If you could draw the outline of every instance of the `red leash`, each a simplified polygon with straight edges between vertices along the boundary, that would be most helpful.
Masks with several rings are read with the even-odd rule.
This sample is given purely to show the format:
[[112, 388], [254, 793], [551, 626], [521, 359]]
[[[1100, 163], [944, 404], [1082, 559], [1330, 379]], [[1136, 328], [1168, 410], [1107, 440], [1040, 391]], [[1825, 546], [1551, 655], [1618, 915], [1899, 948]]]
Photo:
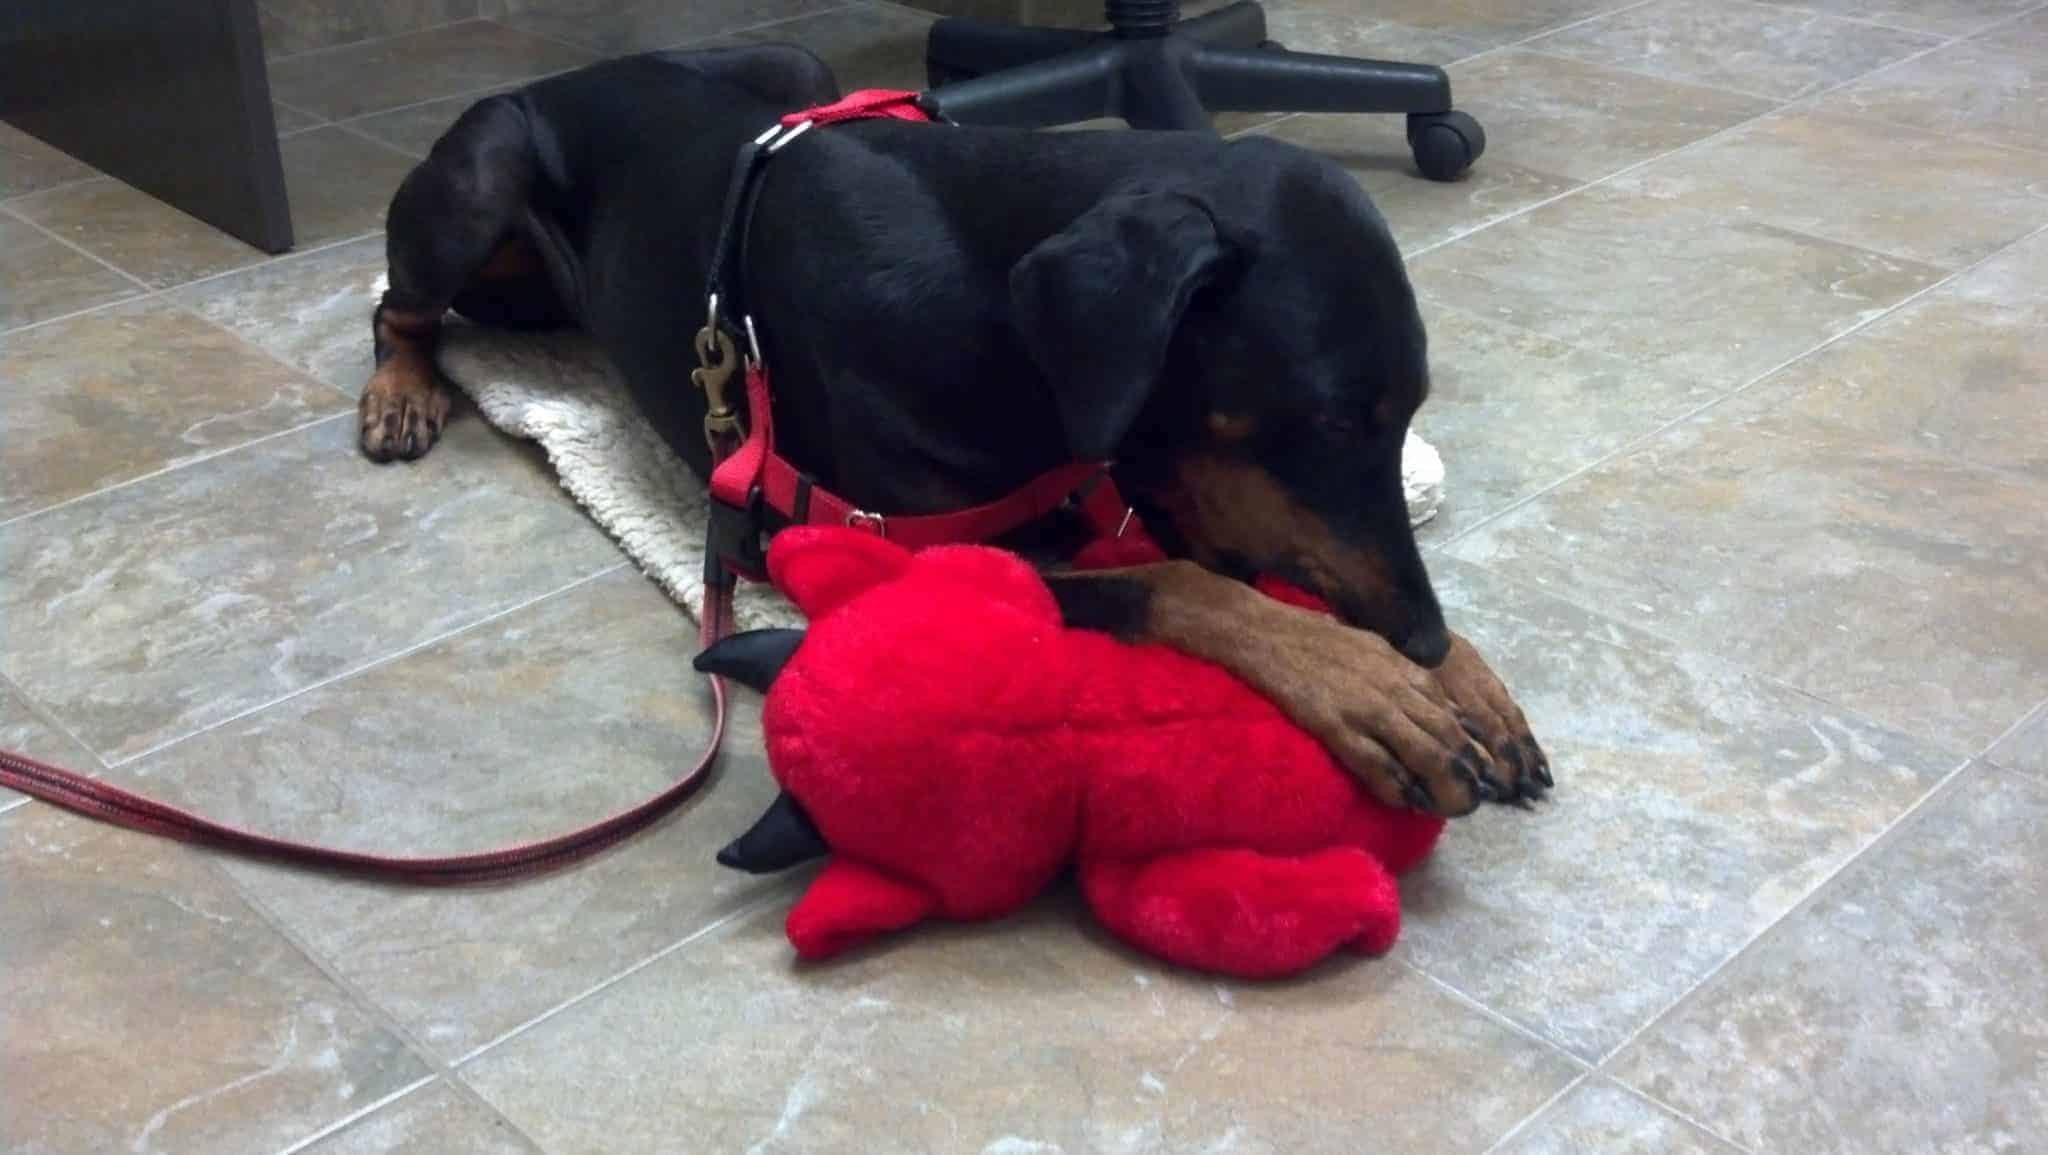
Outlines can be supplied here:
[[[667, 815], [705, 783], [716, 758], [727, 724], [728, 698], [723, 678], [709, 676], [715, 709], [712, 733], [698, 761], [683, 777], [650, 799], [590, 825], [559, 836], [497, 850], [445, 857], [388, 856], [288, 841], [224, 824], [17, 753], [0, 750], [0, 784], [63, 808], [122, 827], [250, 857], [362, 877], [427, 886], [451, 886], [499, 882], [554, 870], [610, 847]], [[701, 636], [706, 647], [722, 638], [730, 623], [732, 589], [706, 590]]]
[[[1100, 529], [1122, 537], [1131, 520], [1100, 463], [1060, 466], [1003, 499], [955, 513], [884, 519], [819, 488], [774, 449], [767, 371], [756, 355], [747, 361], [746, 381], [752, 430], [736, 445], [715, 431], [736, 425], [728, 408], [721, 427], [706, 419], [717, 459], [710, 487], [712, 519], [700, 637], [704, 649], [723, 639], [732, 626], [733, 578], [759, 548], [758, 511], [762, 502], [792, 522], [855, 525], [914, 548], [941, 543], [990, 540], [1050, 513], [1072, 498]], [[728, 696], [723, 678], [711, 675], [714, 715], [712, 733], [696, 764], [674, 784], [639, 804], [567, 834], [502, 849], [447, 857], [389, 856], [293, 842], [221, 823], [21, 754], [0, 749], [0, 786], [114, 825], [250, 857], [392, 882], [437, 886], [500, 882], [557, 869], [614, 845], [672, 812], [704, 784], [716, 760], [728, 722]], [[737, 171], [725, 232], [744, 234], [748, 187], [766, 156], [816, 124], [883, 117], [927, 122], [914, 93], [864, 90], [831, 105], [787, 116]], [[717, 331], [715, 289], [708, 333]], [[713, 412], [724, 407], [721, 397], [711, 396]], [[733, 243], [721, 235], [721, 251]], [[735, 352], [726, 344], [727, 365]]]

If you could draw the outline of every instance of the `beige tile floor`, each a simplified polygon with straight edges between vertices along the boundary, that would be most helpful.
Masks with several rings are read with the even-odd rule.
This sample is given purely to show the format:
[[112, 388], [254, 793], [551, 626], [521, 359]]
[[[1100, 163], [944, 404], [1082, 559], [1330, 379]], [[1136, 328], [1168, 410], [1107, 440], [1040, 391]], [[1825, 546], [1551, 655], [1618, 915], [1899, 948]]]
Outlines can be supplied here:
[[[1406, 890], [1408, 932], [1394, 955], [1267, 987], [1169, 972], [1113, 945], [1059, 894], [1003, 926], [930, 930], [828, 968], [793, 967], [777, 921], [797, 884], [721, 873], [707, 856], [767, 795], [754, 719], [744, 716], [721, 782], [683, 818], [572, 874], [516, 888], [449, 894], [398, 891], [219, 860], [0, 795], [0, 1148], [11, 1155], [554, 1152], [1467, 1152], [1932, 1153], [2048, 1150], [2048, 366], [2048, 7], [2035, 0], [1275, 0], [1274, 26], [1303, 46], [1442, 60], [1494, 146], [1468, 181], [1443, 187], [1411, 175], [1395, 119], [1300, 116], [1257, 127], [1338, 157], [1385, 208], [1426, 302], [1437, 387], [1421, 423], [1449, 461], [1449, 505], [1424, 535], [1448, 613], [1494, 657], [1551, 746], [1562, 783], [1551, 805], [1464, 821]], [[270, 260], [7, 128], [0, 136], [0, 740], [264, 829], [396, 851], [475, 848], [576, 824], [667, 779], [705, 723], [686, 622], [557, 491], [535, 454], [466, 419], [419, 465], [374, 468], [349, 450], [383, 204], [406, 167], [475, 95], [613, 52], [735, 37], [810, 42], [853, 84], [916, 84], [922, 13], [837, 0], [488, 0], [496, 17], [280, 56], [272, 69], [301, 251]], [[368, 35], [422, 14], [384, 4], [321, 33]]]

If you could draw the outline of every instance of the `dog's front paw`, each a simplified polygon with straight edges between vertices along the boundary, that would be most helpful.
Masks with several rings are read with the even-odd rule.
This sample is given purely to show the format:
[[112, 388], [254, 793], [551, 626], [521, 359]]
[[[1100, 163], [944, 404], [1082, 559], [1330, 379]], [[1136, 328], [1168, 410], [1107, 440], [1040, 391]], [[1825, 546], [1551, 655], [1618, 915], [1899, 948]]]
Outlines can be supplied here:
[[1548, 758], [1533, 735], [1524, 714], [1495, 673], [1467, 640], [1454, 633], [1447, 657], [1434, 672], [1437, 682], [1465, 719], [1468, 732], [1488, 750], [1499, 773], [1509, 787], [1500, 801], [1540, 799], [1554, 784]]
[[1242, 673], [1321, 744], [1383, 803], [1445, 816], [1467, 815], [1485, 801], [1506, 801], [1514, 796], [1514, 786], [1502, 777], [1488, 749], [1474, 740], [1475, 720], [1465, 716], [1433, 673], [1413, 663], [1376, 634], [1350, 628], [1325, 615], [1279, 607], [1286, 615], [1272, 615], [1261, 636], [1273, 645], [1261, 647], [1260, 668]]
[[450, 391], [437, 380], [430, 364], [415, 356], [395, 356], [379, 367], [366, 385], [359, 403], [361, 449], [372, 461], [414, 460], [426, 453], [439, 438], [451, 409]]

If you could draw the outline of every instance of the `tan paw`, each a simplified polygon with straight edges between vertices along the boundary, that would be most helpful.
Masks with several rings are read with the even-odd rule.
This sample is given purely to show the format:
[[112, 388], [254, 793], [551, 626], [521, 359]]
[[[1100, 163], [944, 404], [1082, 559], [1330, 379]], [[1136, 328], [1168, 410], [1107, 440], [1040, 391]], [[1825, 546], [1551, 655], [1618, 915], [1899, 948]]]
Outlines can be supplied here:
[[402, 355], [389, 358], [367, 382], [359, 403], [361, 449], [373, 461], [414, 460], [426, 453], [438, 440], [451, 409], [450, 391], [439, 382], [430, 364], [423, 357]]

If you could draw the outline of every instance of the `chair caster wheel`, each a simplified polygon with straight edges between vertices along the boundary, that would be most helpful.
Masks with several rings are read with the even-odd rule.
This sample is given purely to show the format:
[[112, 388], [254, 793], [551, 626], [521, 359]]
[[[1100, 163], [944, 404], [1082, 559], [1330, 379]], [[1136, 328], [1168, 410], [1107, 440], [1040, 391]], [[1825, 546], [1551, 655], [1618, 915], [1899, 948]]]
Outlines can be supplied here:
[[1416, 165], [1424, 176], [1434, 181], [1452, 181], [1461, 177], [1484, 152], [1486, 140], [1484, 131], [1475, 119], [1459, 110], [1444, 113], [1410, 114], [1407, 121], [1407, 134]]

